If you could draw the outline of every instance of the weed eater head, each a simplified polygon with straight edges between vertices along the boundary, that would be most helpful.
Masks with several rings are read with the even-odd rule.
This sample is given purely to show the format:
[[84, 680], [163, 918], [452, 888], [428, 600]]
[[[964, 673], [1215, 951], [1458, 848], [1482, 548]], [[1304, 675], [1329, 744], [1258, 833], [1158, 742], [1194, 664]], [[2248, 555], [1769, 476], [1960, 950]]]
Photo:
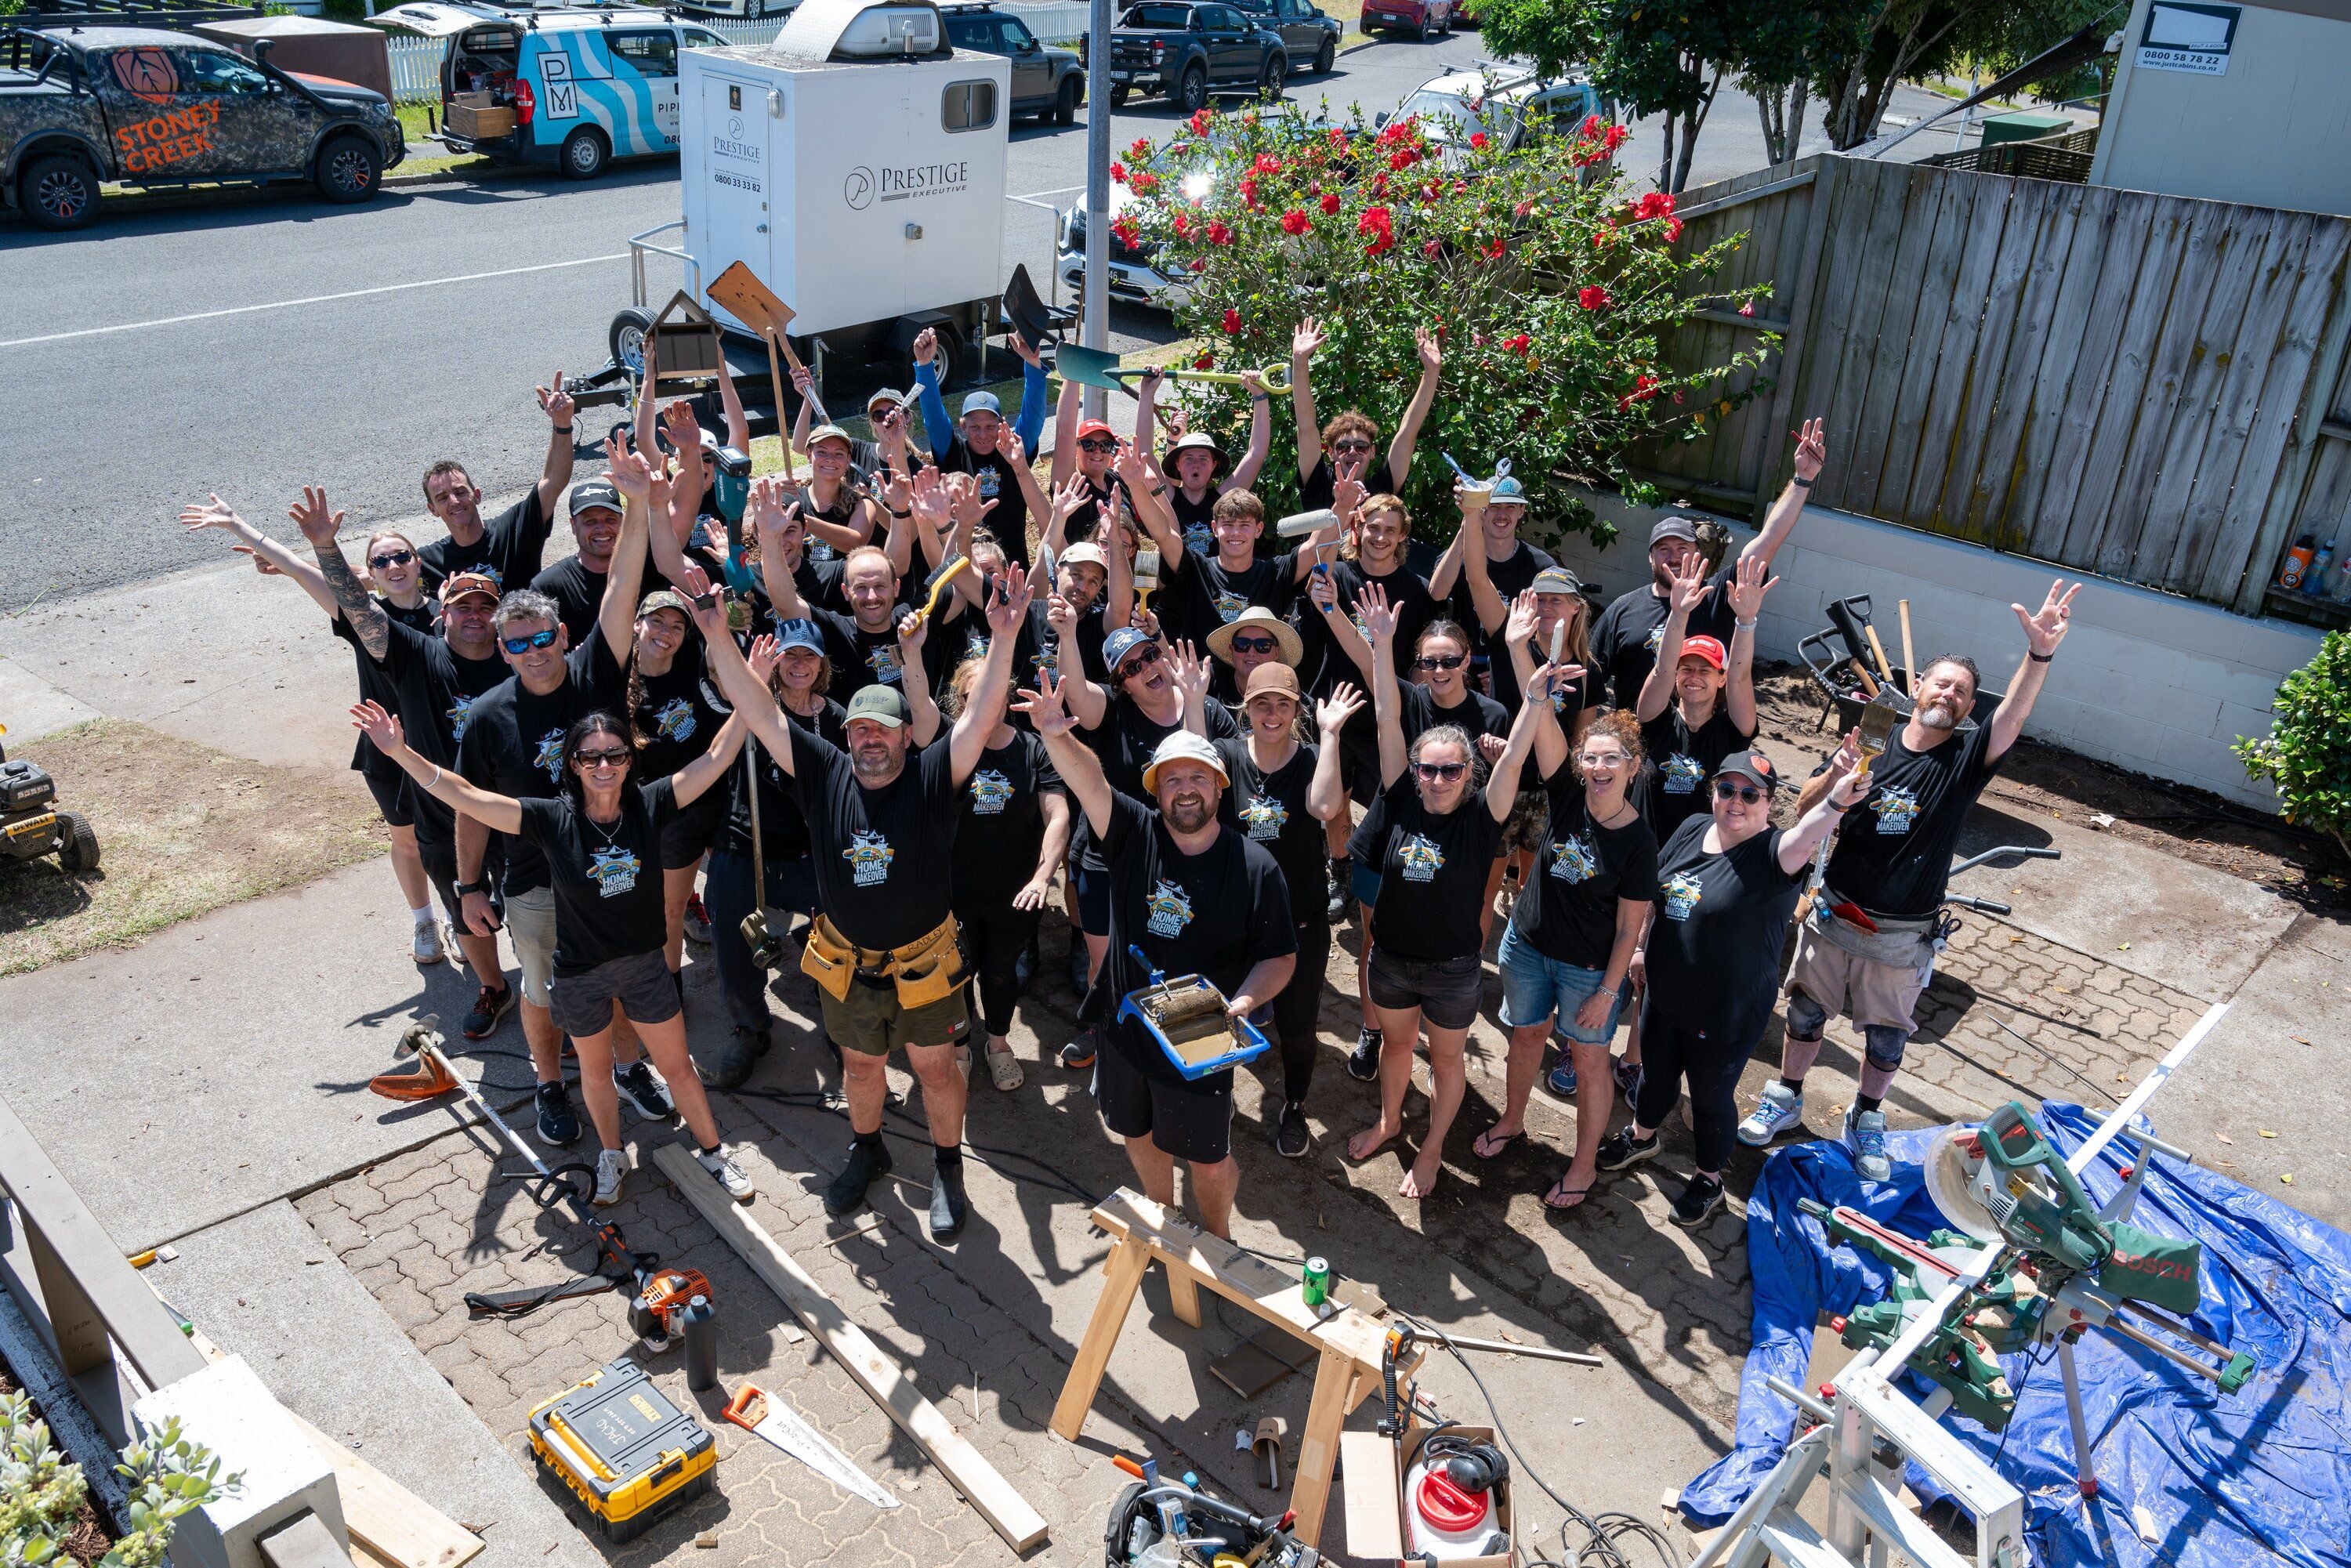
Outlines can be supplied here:
[[398, 1102], [419, 1102], [431, 1099], [459, 1086], [457, 1081], [440, 1056], [441, 1038], [436, 1016], [429, 1015], [413, 1022], [402, 1035], [395, 1052], [405, 1064], [371, 1079], [369, 1086], [372, 1093]]

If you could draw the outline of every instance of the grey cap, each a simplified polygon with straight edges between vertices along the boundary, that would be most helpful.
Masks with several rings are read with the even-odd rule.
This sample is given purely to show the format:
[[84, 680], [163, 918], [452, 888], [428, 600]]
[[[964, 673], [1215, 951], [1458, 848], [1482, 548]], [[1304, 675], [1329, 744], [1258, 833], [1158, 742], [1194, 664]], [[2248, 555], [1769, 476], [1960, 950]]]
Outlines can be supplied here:
[[624, 510], [622, 499], [617, 489], [608, 479], [598, 477], [580, 481], [573, 485], [569, 493], [569, 510], [575, 517], [587, 509], [605, 509], [619, 513]]
[[883, 724], [891, 728], [902, 727], [907, 721], [908, 712], [904, 696], [895, 688], [879, 684], [865, 685], [854, 694], [846, 707], [845, 722], [865, 719]]
[[974, 413], [984, 412], [996, 414], [1000, 418], [1002, 414], [1000, 401], [995, 393], [986, 391], [975, 391], [967, 394], [962, 401], [960, 413], [967, 416]]
[[1699, 540], [1692, 519], [1679, 516], [1669, 516], [1660, 519], [1652, 528], [1649, 539], [1649, 548], [1654, 549], [1658, 545], [1670, 539], [1678, 539], [1696, 545]]

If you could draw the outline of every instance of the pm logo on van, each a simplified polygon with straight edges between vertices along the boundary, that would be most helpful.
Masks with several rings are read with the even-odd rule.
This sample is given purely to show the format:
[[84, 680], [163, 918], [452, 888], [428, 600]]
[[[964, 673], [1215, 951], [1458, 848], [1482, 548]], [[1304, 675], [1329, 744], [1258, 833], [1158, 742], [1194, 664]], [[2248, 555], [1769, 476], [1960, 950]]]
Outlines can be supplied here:
[[850, 171], [844, 184], [844, 195], [847, 205], [853, 211], [862, 211], [871, 204], [873, 198], [876, 182], [872, 168], [861, 165]]
[[559, 52], [549, 52], [540, 58], [545, 98], [542, 112], [550, 120], [566, 120], [579, 117], [577, 85], [571, 78], [569, 57]]

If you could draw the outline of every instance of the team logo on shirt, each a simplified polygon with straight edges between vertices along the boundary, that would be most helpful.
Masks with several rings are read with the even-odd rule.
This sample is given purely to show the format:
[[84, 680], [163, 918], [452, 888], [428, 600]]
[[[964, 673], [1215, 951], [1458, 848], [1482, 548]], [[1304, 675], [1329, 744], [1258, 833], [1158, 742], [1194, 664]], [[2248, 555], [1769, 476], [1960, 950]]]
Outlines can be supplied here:
[[683, 742], [691, 738], [696, 731], [697, 722], [691, 702], [683, 697], [675, 697], [663, 706], [653, 715], [657, 736], [665, 740]]
[[1578, 833], [1553, 843], [1554, 861], [1549, 874], [1573, 884], [1584, 882], [1599, 873], [1600, 862], [1593, 844], [1588, 835]]
[[968, 782], [976, 813], [983, 815], [1002, 814], [1014, 794], [1013, 783], [999, 771], [990, 768], [975, 772]]
[[1171, 938], [1178, 936], [1194, 917], [1189, 893], [1180, 885], [1162, 878], [1157, 880], [1147, 902], [1148, 916], [1145, 928], [1152, 936]]
[[1646, 651], [1653, 655], [1660, 650], [1665, 625], [1661, 622], [1657, 626], [1654, 627], [1645, 641], [1644, 645]]
[[565, 730], [554, 727], [543, 735], [538, 743], [534, 758], [535, 764], [546, 771], [551, 782], [560, 782], [562, 768], [562, 754]]
[[1263, 841], [1277, 841], [1290, 816], [1286, 808], [1279, 800], [1260, 795], [1241, 808], [1238, 814], [1249, 839]]
[[460, 694], [456, 696], [452, 706], [446, 711], [454, 739], [461, 742], [469, 726], [475, 697]]
[[1663, 791], [1670, 795], [1688, 795], [1697, 792], [1704, 778], [1704, 768], [1697, 758], [1677, 753], [1667, 756], [1660, 769]]
[[1906, 787], [1886, 786], [1880, 789], [1870, 804], [1877, 818], [1876, 831], [1886, 835], [1899, 835], [1909, 831], [1919, 815], [1920, 806], [1915, 791]]
[[977, 493], [982, 499], [996, 499], [999, 496], [1000, 478], [998, 470], [993, 465], [980, 467], [977, 474]]
[[983, 624], [967, 629], [965, 658], [985, 658], [990, 647], [990, 638]]
[[1052, 652], [1040, 652], [1033, 654], [1030, 661], [1035, 669], [1042, 674], [1059, 675], [1058, 649]]
[[894, 850], [880, 833], [867, 829], [854, 832], [851, 843], [841, 852], [852, 863], [853, 884], [859, 886], [879, 885], [886, 881], [890, 865], [894, 857]]
[[1429, 883], [1446, 861], [1438, 845], [1423, 835], [1416, 834], [1406, 840], [1397, 851], [1401, 876], [1408, 882]]
[[1248, 607], [1248, 601], [1244, 597], [1228, 592], [1220, 592], [1216, 596], [1215, 606], [1222, 622], [1229, 623], [1236, 620]]
[[886, 685], [899, 685], [902, 681], [903, 669], [898, 648], [893, 644], [877, 643], [867, 650], [866, 660], [877, 682]]
[[1214, 554], [1215, 544], [1212, 528], [1206, 522], [1189, 524], [1185, 530], [1185, 543], [1188, 549], [1205, 554]]
[[636, 886], [642, 865], [639, 856], [623, 845], [591, 850], [587, 875], [597, 884], [601, 896], [609, 898], [630, 893]]
[[1661, 884], [1666, 904], [1665, 912], [1667, 918], [1677, 921], [1686, 921], [1702, 898], [1702, 887], [1698, 879], [1687, 873], [1677, 873]]

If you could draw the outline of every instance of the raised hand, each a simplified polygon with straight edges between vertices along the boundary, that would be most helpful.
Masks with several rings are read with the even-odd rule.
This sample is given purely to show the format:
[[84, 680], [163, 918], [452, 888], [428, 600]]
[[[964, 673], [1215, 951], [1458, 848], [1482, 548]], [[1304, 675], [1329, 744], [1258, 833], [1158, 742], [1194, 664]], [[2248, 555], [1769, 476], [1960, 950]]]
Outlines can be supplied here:
[[684, 591], [693, 606], [693, 619], [706, 639], [729, 635], [724, 593], [714, 590], [707, 574], [700, 566], [690, 564], [684, 568], [677, 585]]
[[1706, 565], [1704, 557], [1693, 551], [1686, 559], [1680, 571], [1669, 570], [1669, 613], [1685, 617], [1695, 608], [1706, 591], [1705, 576]]
[[1322, 348], [1326, 340], [1324, 332], [1314, 318], [1308, 317], [1301, 319], [1294, 329], [1291, 346], [1292, 360], [1309, 359]]
[[179, 517], [180, 524], [192, 532], [217, 528], [242, 534], [246, 526], [237, 513], [224, 503], [216, 494], [211, 494], [207, 504], [191, 504], [183, 507]]
[[629, 447], [618, 433], [608, 437], [604, 446], [609, 478], [618, 491], [628, 499], [643, 503], [649, 503], [653, 476], [652, 468], [643, 455]]
[[1028, 574], [1018, 563], [1008, 563], [1000, 591], [992, 590], [985, 613], [992, 639], [1010, 635], [1025, 618], [1033, 595]]
[[1334, 481], [1332, 510], [1343, 520], [1350, 520], [1368, 497], [1368, 491], [1360, 478], [1369, 459], [1360, 457], [1348, 461], [1342, 461], [1335, 465], [1337, 476]]
[[702, 431], [688, 401], [682, 399], [671, 403], [661, 412], [661, 426], [674, 450], [683, 457], [688, 454], [700, 454]]
[[314, 546], [332, 546], [344, 517], [342, 511], [330, 509], [325, 490], [319, 486], [305, 486], [301, 500], [289, 507], [288, 515], [298, 525], [305, 538]]
[[754, 639], [746, 659], [754, 674], [763, 685], [770, 684], [774, 671], [780, 664], [781, 646], [774, 635], [763, 633]]
[[1113, 466], [1120, 478], [1125, 482], [1130, 491], [1148, 487], [1149, 475], [1143, 455], [1130, 442], [1121, 441]]
[[1241, 384], [1253, 399], [1270, 396], [1258, 370], [1248, 370], [1240, 372]]
[[[1778, 581], [1776, 578], [1767, 578], [1768, 564], [1761, 559], [1742, 556], [1736, 565], [1734, 579], [1727, 592], [1737, 620], [1747, 622], [1755, 620], [1765, 594]], [[1697, 570], [1703, 571], [1702, 560], [1693, 560]]]
[[975, 528], [998, 504], [998, 498], [981, 497], [977, 477], [967, 474], [956, 474], [948, 477], [951, 515], [957, 528], [965, 530]]
[[1536, 597], [1531, 589], [1515, 595], [1506, 620], [1504, 637], [1506, 645], [1524, 644], [1531, 640], [1539, 622], [1540, 615]]
[[1008, 462], [1017, 466], [1025, 465], [1028, 460], [1025, 445], [1017, 434], [1008, 423], [1000, 426], [997, 443], [998, 453]]
[[1138, 402], [1146, 404], [1154, 403], [1166, 381], [1166, 371], [1163, 369], [1155, 367], [1144, 371], [1136, 384], [1135, 396]]
[[1015, 351], [1026, 363], [1042, 367], [1041, 354], [1039, 349], [1029, 344], [1018, 330], [1008, 333], [1008, 340]]
[[1170, 442], [1180, 440], [1188, 431], [1189, 411], [1179, 402], [1168, 411], [1165, 421]]
[[349, 710], [355, 728], [359, 729], [385, 758], [393, 758], [405, 749], [404, 732], [401, 720], [372, 699], [361, 701]]
[[559, 370], [554, 373], [551, 385], [536, 387], [535, 391], [538, 404], [550, 420], [550, 424], [557, 427], [572, 425], [575, 409], [574, 400], [566, 390], [564, 373]]
[[816, 382], [813, 373], [803, 365], [791, 370], [789, 379], [793, 387], [804, 400], [813, 400]]
[[915, 517], [935, 531], [944, 531], [951, 525], [952, 499], [935, 467], [925, 467], [910, 481], [901, 475], [893, 474], [886, 501], [893, 511], [906, 510], [909, 501]]
[[1507, 748], [1508, 743], [1506, 737], [1489, 734], [1480, 734], [1477, 738], [1477, 747], [1479, 754], [1489, 768], [1498, 763]]
[[928, 617], [917, 611], [908, 609], [900, 618], [896, 625], [896, 635], [904, 660], [910, 664], [916, 662], [927, 633]]
[[1825, 458], [1824, 422], [1816, 417], [1805, 422], [1795, 434], [1796, 445], [1792, 459], [1793, 474], [1799, 479], [1810, 484], [1823, 469]]
[[2053, 654], [2065, 635], [2069, 626], [2071, 604], [2083, 585], [2078, 582], [2065, 589], [2062, 578], [2053, 582], [2039, 612], [2028, 613], [2022, 605], [2012, 603], [2011, 608], [2023, 626], [2031, 653], [2045, 660]]
[[1376, 583], [1367, 583], [1357, 598], [1356, 610], [1365, 632], [1375, 647], [1383, 647], [1393, 642], [1399, 622], [1399, 611], [1389, 602], [1384, 588]]
[[1041, 737], [1067, 733], [1076, 726], [1078, 720], [1065, 708], [1063, 685], [1054, 671], [1041, 668], [1038, 672], [1038, 687], [1020, 689], [1011, 706], [1013, 711], [1027, 716], [1032, 727]]
[[936, 356], [937, 340], [935, 330], [927, 326], [919, 332], [912, 346], [913, 361], [919, 366], [931, 364]]
[[1058, 592], [1051, 592], [1047, 600], [1047, 620], [1049, 627], [1060, 638], [1065, 641], [1074, 636], [1078, 615], [1069, 601]]
[[1310, 601], [1318, 611], [1326, 615], [1335, 612], [1338, 608], [1336, 587], [1326, 571], [1319, 570], [1309, 576], [1307, 589]]
[[1093, 498], [1092, 491], [1081, 475], [1074, 473], [1054, 492], [1051, 499], [1054, 522], [1064, 525], [1073, 514]]
[[1416, 327], [1415, 336], [1418, 361], [1424, 374], [1436, 375], [1442, 368], [1442, 352], [1438, 334], [1428, 326]]
[[1179, 693], [1187, 703], [1206, 697], [1209, 688], [1211, 674], [1209, 661], [1199, 654], [1189, 640], [1176, 643], [1170, 657], [1174, 682]]
[[1318, 727], [1324, 737], [1335, 737], [1355, 715], [1366, 706], [1367, 699], [1360, 689], [1350, 684], [1343, 682], [1334, 685], [1329, 696], [1318, 702], [1315, 710]]

